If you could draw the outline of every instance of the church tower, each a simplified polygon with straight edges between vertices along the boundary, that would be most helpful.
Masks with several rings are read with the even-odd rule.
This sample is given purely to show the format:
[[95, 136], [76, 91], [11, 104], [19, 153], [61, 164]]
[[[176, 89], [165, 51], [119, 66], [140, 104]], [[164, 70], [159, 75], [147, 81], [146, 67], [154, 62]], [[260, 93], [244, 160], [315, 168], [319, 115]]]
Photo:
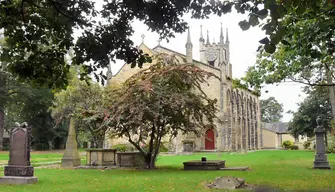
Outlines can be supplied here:
[[199, 41], [200, 57], [200, 61], [204, 63], [208, 64], [214, 67], [219, 68], [225, 73], [227, 77], [231, 77], [232, 76], [231, 71], [231, 69], [229, 57], [229, 45], [228, 30], [227, 28], [226, 35], [226, 40], [223, 34], [222, 22], [221, 24], [221, 28], [219, 42], [215, 43], [213, 40], [212, 44], [209, 40], [209, 33], [207, 30], [207, 34], [206, 43], [204, 38], [203, 37], [202, 26], [200, 26], [200, 37]]

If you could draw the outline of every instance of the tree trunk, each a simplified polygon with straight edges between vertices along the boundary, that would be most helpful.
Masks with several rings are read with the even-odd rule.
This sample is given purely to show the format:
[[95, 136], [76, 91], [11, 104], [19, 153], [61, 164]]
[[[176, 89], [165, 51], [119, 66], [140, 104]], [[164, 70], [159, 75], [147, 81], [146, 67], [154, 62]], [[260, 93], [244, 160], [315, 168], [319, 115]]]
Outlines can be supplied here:
[[104, 139], [100, 139], [102, 138], [98, 139], [96, 142], [97, 146], [97, 148], [102, 148], [100, 149], [104, 148], [103, 143], [104, 145]]
[[103, 148], [104, 141], [104, 137], [99, 136], [95, 136], [93, 137], [94, 147], [97, 148]]
[[155, 167], [155, 162], [157, 157], [153, 157], [153, 154], [151, 153], [147, 153], [149, 154], [146, 154], [144, 158], [145, 158], [145, 164], [147, 169], [154, 169]]
[[4, 126], [4, 121], [5, 117], [3, 107], [0, 107], [0, 150], [4, 149], [3, 148], [3, 142]]

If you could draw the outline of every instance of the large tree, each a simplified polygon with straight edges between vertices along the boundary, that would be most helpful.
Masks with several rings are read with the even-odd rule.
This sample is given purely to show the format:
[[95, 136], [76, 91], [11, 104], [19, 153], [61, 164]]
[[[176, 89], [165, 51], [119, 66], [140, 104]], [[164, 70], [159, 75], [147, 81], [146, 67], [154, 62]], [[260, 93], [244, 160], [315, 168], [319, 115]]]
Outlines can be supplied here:
[[203, 129], [207, 126], [212, 127], [217, 119], [216, 115], [217, 111], [216, 105], [218, 100], [211, 99], [202, 91], [201, 86], [206, 86], [206, 79], [211, 78], [218, 78], [213, 74], [205, 71], [191, 64], [178, 65], [175, 56], [158, 55], [156, 64], [147, 69], [143, 70], [136, 74], [126, 81], [123, 88], [119, 94], [120, 98], [109, 108], [106, 122], [111, 128], [112, 134], [121, 137], [126, 137], [133, 146], [143, 154], [147, 168], [154, 168], [157, 155], [164, 136], [175, 136], [181, 134], [193, 133], [200, 136]]
[[[234, 9], [243, 14], [248, 13], [247, 19], [239, 23], [242, 29], [246, 30], [253, 26], [261, 26], [267, 37], [262, 40], [265, 50], [270, 53], [274, 52], [277, 44], [281, 42], [289, 47], [295, 44], [288, 45], [292, 37], [299, 36], [301, 40], [296, 46], [309, 42], [309, 46], [301, 46], [300, 52], [309, 54], [312, 46], [322, 41], [329, 51], [334, 45], [334, 41], [331, 37], [334, 30], [334, 0], [303, 0], [299, 1], [285, 0], [239, 0], [235, 1], [209, 0], [195, 0], [175, 1], [158, 0], [154, 1], [138, 0], [107, 0], [102, 2], [103, 6], [98, 12], [95, 8], [93, 0], [56, 1], [52, 0], [40, 1], [14, 0], [2, 0], [0, 4], [0, 29], [4, 29], [7, 38], [8, 48], [1, 54], [1, 58], [10, 63], [10, 70], [18, 74], [22, 78], [32, 80], [39, 84], [46, 84], [50, 86], [65, 86], [67, 82], [67, 74], [70, 66], [64, 62], [64, 56], [72, 46], [75, 51], [75, 59], [73, 63], [81, 64], [85, 66], [84, 74], [95, 72], [100, 68], [107, 67], [108, 63], [116, 59], [122, 59], [134, 66], [140, 66], [147, 61], [146, 55], [136, 48], [130, 38], [134, 31], [131, 23], [136, 19], [141, 21], [148, 26], [150, 30], [156, 32], [163, 38], [173, 37], [175, 33], [184, 32], [188, 27], [183, 18], [184, 14], [189, 12], [193, 18], [205, 18], [212, 14], [219, 15], [225, 14]], [[300, 22], [306, 20], [310, 20], [313, 18], [319, 22], [313, 22], [313, 26], [307, 32], [290, 29], [296, 25], [297, 30]], [[81, 33], [77, 39], [73, 38], [74, 29], [80, 29]], [[101, 21], [97, 21], [97, 17], [101, 17]], [[320, 54], [313, 54], [320, 58]]]
[[[26, 87], [25, 87], [24, 83], [19, 83], [13, 74], [10, 73], [8, 69], [8, 64], [5, 62], [1, 62], [0, 60], [0, 151], [3, 147], [3, 137], [5, 122], [6, 115], [5, 114], [6, 110], [6, 106], [11, 102], [14, 95], [18, 93], [23, 93], [27, 91]], [[1, 32], [0, 34], [0, 55], [2, 51], [6, 46], [5, 41], [5, 40]]]
[[262, 122], [270, 123], [273, 122], [279, 122], [283, 116], [282, 114], [283, 112], [283, 104], [279, 103], [274, 97], [269, 97], [269, 98], [264, 100], [260, 100], [261, 116]]
[[52, 108], [51, 106], [52, 114], [53, 118], [55, 119], [57, 124], [67, 121], [70, 117], [74, 117], [76, 121], [76, 128], [79, 133], [85, 132], [90, 134], [94, 144], [98, 148], [103, 148], [103, 143], [105, 138], [105, 134], [109, 127], [101, 123], [104, 121], [104, 112], [108, 104], [112, 102], [117, 98], [114, 95], [118, 92], [113, 90], [118, 86], [110, 86], [106, 88], [102, 86], [95, 82], [89, 81], [89, 85], [87, 82], [80, 80], [77, 76], [78, 68], [72, 68], [71, 73], [70, 82], [66, 89], [59, 92], [55, 94], [55, 98]]
[[293, 118], [290, 123], [289, 129], [294, 136], [302, 135], [306, 135], [309, 137], [314, 136], [314, 129], [317, 127], [316, 120], [319, 116], [322, 120], [322, 124], [328, 132], [331, 128], [332, 113], [327, 87], [316, 87], [312, 88], [307, 86], [304, 91], [308, 96], [300, 103], [297, 112], [290, 112], [293, 114]]
[[[314, 12], [309, 9], [301, 9], [297, 8], [296, 11], [284, 16], [281, 22], [285, 27], [285, 40], [280, 43], [276, 50], [274, 49], [269, 53], [269, 47], [265, 46], [261, 48], [255, 65], [249, 68], [246, 75], [243, 79], [249, 86], [259, 89], [265, 84], [271, 84], [289, 81], [297, 82], [310, 86], [324, 86], [328, 87], [328, 92], [332, 109], [334, 119], [335, 117], [335, 96], [334, 92], [335, 78], [334, 74], [335, 68], [335, 7], [333, 3], [327, 3], [327, 1], [314, 1], [312, 5], [320, 11]], [[268, 43], [269, 39], [263, 39], [260, 43]]]
[[[283, 17], [280, 22], [282, 26], [278, 29], [280, 33], [276, 35], [269, 34], [272, 40], [266, 38], [259, 42], [266, 44], [260, 51], [255, 65], [249, 68], [244, 79], [250, 86], [259, 88], [263, 85], [277, 83], [284, 81], [292, 81], [312, 86], [334, 86], [334, 75], [332, 75], [335, 65], [334, 61], [335, 33], [335, 10], [334, 1], [325, 1], [317, 0], [315, 1], [292, 1], [293, 4], [296, 4], [295, 10], [290, 12]], [[269, 44], [278, 43], [277, 50], [272, 46], [268, 46]], [[272, 27], [265, 24], [263, 28]], [[305, 7], [301, 4], [308, 3]], [[283, 41], [279, 42], [283, 36]]]

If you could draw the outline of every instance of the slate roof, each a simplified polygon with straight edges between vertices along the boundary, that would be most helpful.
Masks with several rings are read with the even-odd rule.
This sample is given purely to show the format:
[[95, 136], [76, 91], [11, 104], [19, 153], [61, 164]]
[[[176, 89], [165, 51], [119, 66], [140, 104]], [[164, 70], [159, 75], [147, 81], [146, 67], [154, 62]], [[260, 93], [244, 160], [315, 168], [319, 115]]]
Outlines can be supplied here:
[[289, 123], [287, 122], [283, 122], [267, 123], [263, 123], [262, 121], [262, 128], [272, 132], [283, 134], [290, 132], [288, 131], [288, 127]]

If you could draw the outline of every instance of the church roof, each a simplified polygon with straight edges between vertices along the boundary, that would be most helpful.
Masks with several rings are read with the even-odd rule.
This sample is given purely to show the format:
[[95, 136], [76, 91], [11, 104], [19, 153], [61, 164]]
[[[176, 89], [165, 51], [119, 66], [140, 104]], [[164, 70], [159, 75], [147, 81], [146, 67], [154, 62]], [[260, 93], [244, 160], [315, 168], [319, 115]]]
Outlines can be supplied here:
[[[162, 46], [160, 45], [158, 45], [152, 49], [154, 52], [158, 52], [156, 50], [160, 48], [163, 49], [165, 49], [167, 51], [182, 57], [185, 58], [186, 58], [186, 55], [170, 49]], [[209, 67], [215, 69], [219, 70], [219, 69], [215, 67], [210, 65], [197, 60], [193, 59], [193, 63], [201, 64]]]
[[[139, 49], [143, 49], [144, 48], [150, 52], [149, 55], [151, 54], [152, 55], [159, 53], [158, 51], [155, 51], [160, 48], [177, 55], [181, 57], [186, 58], [186, 55], [173, 50], [160, 45], [158, 45], [152, 49], [151, 49], [146, 45], [143, 43], [141, 43], [138, 47]], [[219, 69], [215, 67], [210, 65], [197, 60], [193, 59], [193, 63], [200, 64], [204, 65], [211, 68], [219, 70]], [[113, 72], [113, 76], [119, 75], [118, 74], [126, 64], [127, 63], [124, 63], [118, 72], [114, 73]]]
[[273, 132], [281, 134], [289, 133], [288, 129], [289, 123], [285, 122], [276, 122], [272, 123], [262, 123], [262, 128], [267, 130]]

